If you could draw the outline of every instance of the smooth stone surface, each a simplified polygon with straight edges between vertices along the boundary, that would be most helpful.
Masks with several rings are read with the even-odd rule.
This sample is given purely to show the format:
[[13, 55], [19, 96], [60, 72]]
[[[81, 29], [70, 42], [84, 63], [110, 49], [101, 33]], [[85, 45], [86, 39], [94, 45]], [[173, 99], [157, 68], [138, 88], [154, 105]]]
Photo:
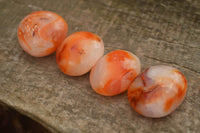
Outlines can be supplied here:
[[[119, 133], [142, 133], [146, 132], [151, 133], [157, 132], [162, 133], [197, 133], [200, 129], [200, 43], [200, 4], [199, 0], [175, 1], [166, 1], [124, 0], [126, 1], [118, 0], [55, 0], [44, 1], [32, 0], [0, 0], [0, 93], [0, 101], [9, 106], [37, 121], [55, 133], [80, 133], [84, 132], [91, 133]], [[89, 74], [79, 77], [72, 77], [64, 75], [58, 68], [56, 63], [55, 54], [47, 57], [39, 58], [32, 57], [24, 52], [19, 45], [17, 38], [17, 27], [20, 22], [28, 13], [39, 10], [47, 10], [52, 11], [60, 15], [67, 21], [69, 28], [69, 34], [78, 31], [89, 31], [98, 35], [103, 39], [105, 46], [105, 54], [111, 51], [119, 49], [127, 50], [136, 54], [141, 60], [142, 66], [142, 70], [153, 65], [163, 64], [170, 65], [180, 70], [186, 77], [188, 81], [188, 91], [185, 100], [178, 109], [169, 116], [159, 119], [151, 119], [143, 117], [136, 113], [129, 105], [126, 92], [120, 95], [112, 97], [106, 97], [96, 94], [91, 88], [89, 82]]]

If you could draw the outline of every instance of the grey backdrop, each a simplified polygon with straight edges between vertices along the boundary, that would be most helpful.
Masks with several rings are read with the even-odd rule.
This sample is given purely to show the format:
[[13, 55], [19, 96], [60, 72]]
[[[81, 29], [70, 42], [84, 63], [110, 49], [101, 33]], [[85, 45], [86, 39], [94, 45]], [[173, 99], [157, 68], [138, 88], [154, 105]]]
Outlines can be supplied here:
[[[0, 0], [0, 101], [37, 121], [55, 133], [59, 132], [64, 133], [78, 133], [82, 132], [91, 133], [153, 133], [157, 132], [162, 133], [197, 133], [200, 129], [200, 28], [200, 0], [184, 0], [180, 1], [168, 0], [169, 1], [161, 0], [156, 1], [150, 0], [74, 0]], [[47, 10], [55, 12], [62, 16], [67, 21], [69, 28], [69, 34], [81, 30], [93, 32], [101, 36], [105, 44], [105, 53], [118, 49], [122, 49], [130, 51], [136, 54], [141, 60], [142, 66], [142, 70], [153, 65], [162, 64], [170, 65], [179, 69], [186, 77], [188, 81], [188, 90], [186, 98], [182, 105], [174, 112], [170, 115], [166, 117], [158, 119], [152, 119], [143, 117], [136, 113], [129, 105], [126, 92], [122, 94], [112, 97], [106, 97], [96, 94], [91, 88], [89, 82], [89, 74], [78, 77], [72, 77], [65, 75], [58, 69], [55, 58], [55, 54], [42, 58], [35, 58], [30, 56], [23, 51], [19, 45], [17, 38], [17, 27], [20, 21], [28, 14], [40, 10]]]

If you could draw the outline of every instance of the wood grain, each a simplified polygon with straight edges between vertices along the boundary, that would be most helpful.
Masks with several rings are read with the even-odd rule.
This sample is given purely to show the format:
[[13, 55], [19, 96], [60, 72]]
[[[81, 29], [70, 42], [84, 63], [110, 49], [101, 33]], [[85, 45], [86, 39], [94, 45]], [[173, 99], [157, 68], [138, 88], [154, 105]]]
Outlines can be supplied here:
[[[20, 112], [39, 122], [53, 132], [68, 133], [78, 133], [82, 132], [95, 133], [133, 133], [148, 132], [171, 133], [186, 132], [195, 133], [200, 130], [200, 60], [200, 0], [188, 0], [176, 1], [170, 0], [166, 1], [162, 0], [155, 1], [151, 0], [122, 0], [50, 0], [46, 1], [28, 0], [0, 0], [0, 84], [0, 101], [14, 108]], [[62, 16], [67, 22], [69, 26], [69, 34], [78, 31], [89, 31], [98, 35], [103, 39], [105, 46], [105, 53], [119, 49], [127, 50], [136, 54], [141, 60], [142, 66], [142, 70], [153, 65], [164, 64], [176, 67], [185, 75], [188, 81], [188, 90], [186, 98], [182, 105], [173, 113], [165, 118], [157, 119], [153, 119], [145, 118], [137, 114], [131, 107], [128, 102], [126, 93], [112, 97], [104, 97], [97, 94], [91, 89], [89, 82], [89, 74], [79, 77], [70, 77], [65, 75], [58, 69], [55, 58], [55, 54], [42, 58], [35, 58], [30, 56], [23, 51], [20, 46], [17, 39], [17, 26], [24, 17], [31, 12], [40, 10], [47, 10], [55, 12]]]

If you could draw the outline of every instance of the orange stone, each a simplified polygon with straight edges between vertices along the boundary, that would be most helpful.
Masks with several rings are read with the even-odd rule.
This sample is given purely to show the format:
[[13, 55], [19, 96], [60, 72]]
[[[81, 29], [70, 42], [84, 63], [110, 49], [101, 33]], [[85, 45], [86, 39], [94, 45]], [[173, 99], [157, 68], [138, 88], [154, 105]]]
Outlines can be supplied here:
[[147, 69], [140, 74], [131, 84], [128, 89], [128, 99], [131, 105], [135, 111], [144, 116], [148, 117], [157, 118], [166, 116], [174, 111], [183, 101], [187, 91], [187, 82], [185, 77], [181, 72], [174, 68], [169, 66], [159, 65], [157, 66], [153, 66]]
[[66, 38], [68, 30], [68, 26], [64, 19], [60, 16], [55, 13], [47, 11], [38, 11], [30, 14], [25, 17], [20, 23], [18, 27], [18, 39], [20, 44], [24, 51], [25, 51], [29, 54], [35, 57], [41, 57], [49, 55], [56, 51], [57, 47], [61, 44], [64, 39]]
[[58, 48], [56, 52], [56, 59], [58, 66], [62, 72], [68, 75], [73, 76], [79, 76], [84, 74], [90, 71], [90, 70], [95, 64], [99, 58], [103, 56], [104, 52], [104, 45], [102, 39], [98, 36], [92, 33], [84, 31], [79, 31], [81, 32], [76, 32], [68, 36]]
[[93, 89], [96, 93], [106, 96], [111, 96], [119, 94], [127, 90], [127, 89], [130, 84], [140, 72], [141, 67], [139, 59], [133, 54], [127, 51], [121, 50], [117, 50], [109, 53], [100, 59], [97, 63], [92, 69], [91, 73], [90, 74], [90, 82]]

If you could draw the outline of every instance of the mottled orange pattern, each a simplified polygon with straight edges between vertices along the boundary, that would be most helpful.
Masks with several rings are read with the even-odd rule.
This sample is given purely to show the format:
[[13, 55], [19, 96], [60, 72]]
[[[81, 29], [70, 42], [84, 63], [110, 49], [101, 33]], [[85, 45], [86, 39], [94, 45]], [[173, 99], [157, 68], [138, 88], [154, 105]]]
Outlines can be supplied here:
[[18, 27], [18, 39], [21, 46], [24, 50], [25, 51], [29, 54], [36, 57], [41, 57], [46, 56], [54, 52], [57, 48], [60, 45], [67, 35], [68, 30], [68, 26], [64, 19], [60, 16], [52, 12], [46, 11], [38, 11], [30, 14], [25, 17], [20, 23]]
[[[142, 115], [149, 117], [153, 117], [153, 118], [166, 116], [176, 109], [181, 103], [183, 100], [186, 94], [187, 88], [187, 82], [185, 76], [179, 71], [178, 70], [171, 67], [160, 65], [162, 66], [154, 66], [154, 68], [153, 69], [149, 68], [142, 72], [130, 86], [128, 89], [128, 99], [131, 105], [135, 111]], [[162, 72], [166, 72], [167, 71], [166, 75], [162, 75]], [[158, 72], [157, 69], [161, 69]], [[147, 74], [150, 73], [152, 74]]]
[[[72, 34], [65, 39], [62, 44], [62, 45], [59, 46], [56, 53], [56, 60], [58, 65], [62, 72], [63, 72], [68, 75], [74, 76], [78, 76], [87, 73], [100, 57], [103, 55], [104, 51], [104, 46], [103, 42], [100, 37], [92, 33], [84, 31], [80, 31]], [[85, 61], [85, 65], [84, 63]]]
[[[93, 87], [94, 90], [98, 93], [102, 95], [109, 96], [111, 96], [119, 94], [127, 90], [127, 88], [129, 85], [135, 78], [138, 74], [134, 68], [134, 67], [130, 65], [132, 61], [133, 62], [135, 62], [135, 64], [139, 66], [136, 67], [140, 67], [140, 64], [136, 57], [129, 53], [129, 52], [122, 50], [118, 50], [111, 52], [104, 56], [104, 59], [107, 64], [104, 72], [103, 70], [102, 72], [106, 73], [106, 77], [104, 77], [104, 79], [105, 81], [103, 86]], [[93, 78], [93, 75], [96, 75], [95, 71], [93, 69], [90, 75], [90, 78]], [[96, 79], [92, 79], [90, 80], [95, 80]], [[93, 84], [92, 81], [91, 82], [91, 84]], [[101, 82], [100, 80], [99, 82]]]

